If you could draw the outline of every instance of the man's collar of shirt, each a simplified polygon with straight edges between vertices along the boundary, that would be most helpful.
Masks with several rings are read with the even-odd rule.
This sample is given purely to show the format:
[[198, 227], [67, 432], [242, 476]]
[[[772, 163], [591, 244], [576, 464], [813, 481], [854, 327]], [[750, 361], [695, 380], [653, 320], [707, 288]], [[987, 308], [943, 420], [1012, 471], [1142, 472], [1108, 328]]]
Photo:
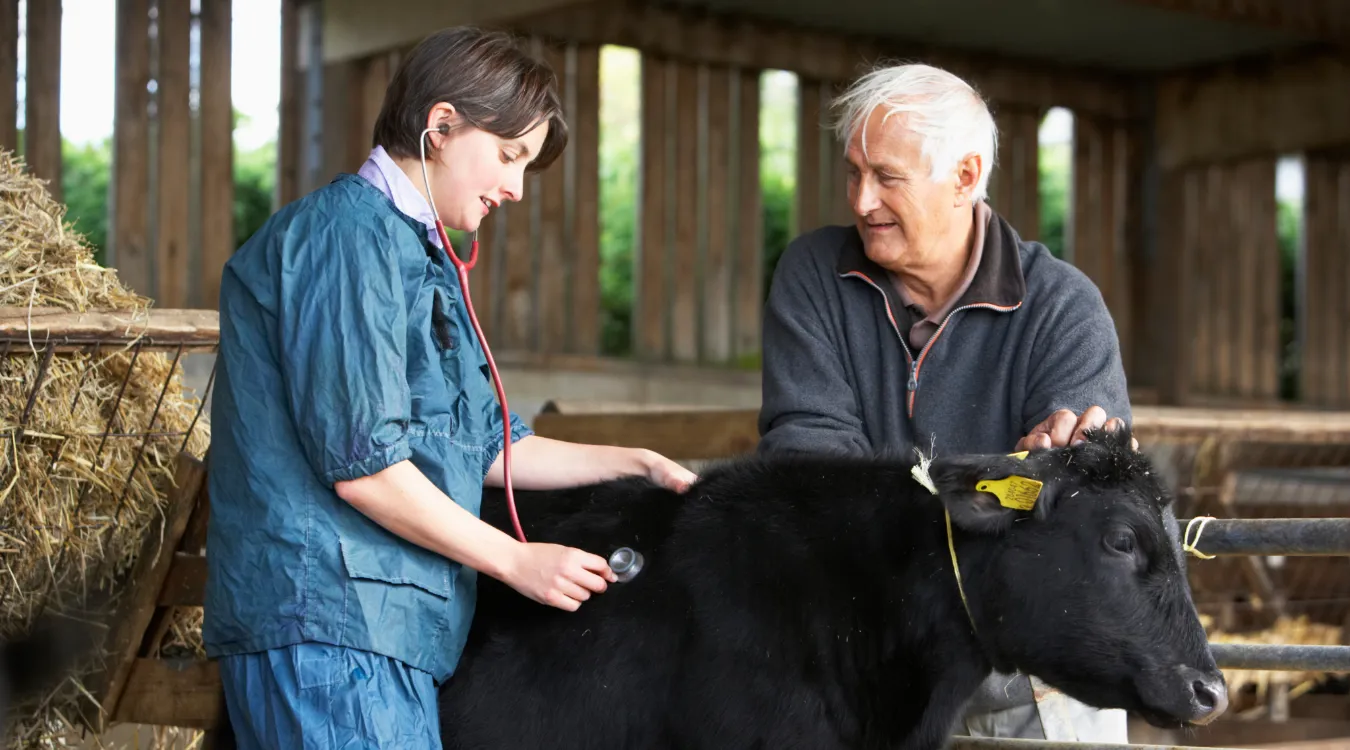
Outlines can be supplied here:
[[394, 204], [398, 210], [426, 226], [429, 240], [440, 249], [442, 245], [435, 224], [435, 218], [428, 201], [382, 146], [377, 145], [371, 152], [368, 158], [357, 173], [361, 177], [383, 192]]

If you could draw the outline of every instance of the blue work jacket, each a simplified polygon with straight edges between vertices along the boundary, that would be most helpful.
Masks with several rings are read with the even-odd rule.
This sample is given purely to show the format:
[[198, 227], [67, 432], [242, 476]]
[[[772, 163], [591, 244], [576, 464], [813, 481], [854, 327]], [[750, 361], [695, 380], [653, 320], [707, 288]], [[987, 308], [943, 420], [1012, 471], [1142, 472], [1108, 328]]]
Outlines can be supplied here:
[[[425, 226], [402, 212], [381, 191], [357, 175], [346, 175], [278, 211], [224, 266], [220, 292], [220, 343], [211, 415], [212, 441], [209, 458], [210, 512], [203, 633], [207, 654], [213, 658], [314, 641], [362, 649], [393, 657], [444, 680], [454, 673], [474, 610], [477, 572], [390, 533], [337, 496], [333, 484], [372, 474], [408, 459], [457, 504], [478, 515], [484, 476], [503, 446], [501, 411], [451, 263], [442, 250], [428, 241]], [[512, 413], [512, 441], [531, 433]]]

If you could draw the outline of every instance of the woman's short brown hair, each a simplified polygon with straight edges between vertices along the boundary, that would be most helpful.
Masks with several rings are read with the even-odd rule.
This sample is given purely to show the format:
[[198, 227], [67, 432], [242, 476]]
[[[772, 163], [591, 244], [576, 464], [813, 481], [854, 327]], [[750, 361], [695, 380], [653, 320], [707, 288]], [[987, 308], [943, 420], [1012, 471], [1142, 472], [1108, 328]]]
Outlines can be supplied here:
[[427, 124], [428, 113], [435, 104], [446, 101], [470, 124], [503, 138], [518, 138], [546, 119], [550, 128], [539, 153], [526, 169], [534, 172], [548, 167], [564, 150], [568, 137], [554, 71], [544, 62], [527, 53], [512, 35], [470, 27], [452, 27], [433, 33], [418, 44], [403, 60], [387, 89], [372, 140], [395, 157], [416, 158], [419, 154], [419, 139]]

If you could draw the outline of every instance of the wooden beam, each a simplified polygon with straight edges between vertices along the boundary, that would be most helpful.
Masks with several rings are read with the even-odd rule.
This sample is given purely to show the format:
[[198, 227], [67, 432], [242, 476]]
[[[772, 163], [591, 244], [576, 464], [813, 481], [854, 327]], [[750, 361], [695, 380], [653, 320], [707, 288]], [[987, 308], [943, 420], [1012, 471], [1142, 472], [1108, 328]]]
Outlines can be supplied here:
[[215, 352], [219, 339], [219, 319], [216, 310], [187, 310], [153, 309], [139, 313], [106, 312], [76, 312], [47, 308], [0, 308], [0, 340], [25, 345], [30, 341], [36, 342], [57, 341], [66, 343], [57, 350], [79, 350], [94, 341], [108, 347], [125, 346], [140, 340], [153, 348], [176, 348], [181, 343], [186, 351]]
[[1301, 397], [1304, 402], [1329, 407], [1350, 408], [1350, 329], [1345, 325], [1350, 316], [1350, 152], [1314, 152], [1306, 156], [1304, 292], [1301, 297], [1303, 327], [1301, 339]]
[[[166, 508], [162, 533], [147, 533], [129, 579], [128, 592], [118, 609], [104, 648], [107, 658], [107, 668], [93, 680], [91, 692], [105, 711], [116, 717], [124, 689], [128, 684], [144, 634], [155, 612], [157, 599], [174, 560], [173, 555], [186, 528], [206, 475], [205, 463], [185, 453], [180, 453], [174, 479], [174, 488]], [[160, 698], [161, 705], [174, 699], [167, 695]], [[132, 693], [131, 700], [135, 703], [141, 693]], [[146, 684], [142, 678], [136, 684]]]
[[1223, 21], [1235, 22], [1273, 30], [1293, 33], [1323, 40], [1350, 43], [1350, 5], [1340, 0], [1127, 0], [1132, 3]]
[[203, 606], [207, 574], [207, 561], [204, 555], [176, 552], [163, 584], [158, 593], [157, 605], [161, 607], [182, 607]]
[[1327, 54], [1316, 54], [1245, 64], [1233, 63], [1165, 76], [1159, 83], [1157, 101], [1157, 134], [1160, 166], [1166, 169], [1259, 156], [1273, 156], [1350, 145], [1350, 73], [1350, 57]]
[[170, 308], [188, 307], [190, 160], [190, 82], [189, 77], [191, 14], [191, 0], [162, 0], [158, 6], [158, 60], [156, 98], [157, 151], [157, 219], [154, 264], [154, 295], [157, 306]]
[[593, 0], [526, 16], [503, 25], [516, 31], [578, 42], [628, 46], [669, 59], [754, 69], [784, 69], [815, 80], [848, 81], [882, 58], [895, 56], [926, 62], [946, 69], [976, 85], [987, 98], [1014, 105], [1043, 108], [1062, 106], [1107, 117], [1124, 118], [1132, 114], [1124, 76], [1083, 71], [1080, 67], [1035, 63], [998, 56], [938, 50], [913, 43], [831, 33], [751, 17], [687, 13], [637, 0]]
[[1000, 102], [994, 105], [994, 119], [999, 132], [998, 151], [994, 168], [989, 181], [990, 206], [1007, 220], [1023, 239], [1032, 240], [1040, 238], [1039, 137], [1039, 127], [1044, 113], [1039, 109], [1028, 109], [1005, 105]]
[[217, 309], [222, 268], [235, 249], [233, 155], [233, 118], [231, 88], [231, 46], [232, 0], [202, 0], [200, 35], [201, 76], [200, 83], [201, 166], [201, 307]]
[[600, 49], [598, 45], [581, 44], [574, 47], [572, 68], [568, 72], [567, 99], [570, 109], [568, 116], [572, 137], [568, 150], [571, 156], [572, 189], [571, 230], [566, 234], [573, 272], [568, 351], [583, 354], [597, 354], [601, 347], [599, 182], [600, 90]]
[[63, 201], [60, 119], [60, 77], [62, 10], [61, 0], [28, 0], [26, 36], [26, 73], [25, 158], [29, 171], [39, 178], [48, 181], [47, 189], [56, 201]]
[[117, 0], [116, 17], [116, 37], [114, 141], [109, 196], [108, 264], [116, 268], [120, 280], [138, 294], [153, 296], [148, 202], [150, 181], [149, 100], [148, 86], [150, 79], [149, 0]]
[[302, 96], [303, 92], [303, 78], [298, 66], [300, 38], [300, 26], [298, 8], [301, 0], [280, 0], [280, 28], [281, 33], [278, 141], [276, 182], [274, 208], [290, 203], [299, 197], [303, 122]]
[[136, 658], [128, 662], [128, 676], [125, 689], [111, 717], [112, 722], [190, 728], [206, 730], [216, 727], [221, 719], [222, 697], [218, 663], [210, 660], [173, 660], [149, 658]]
[[739, 71], [732, 79], [732, 99], [736, 134], [732, 140], [734, 147], [732, 160], [733, 178], [730, 194], [736, 196], [737, 208], [731, 214], [734, 254], [732, 283], [735, 296], [735, 326], [732, 337], [733, 357], [742, 358], [759, 352], [761, 317], [764, 296], [763, 231], [760, 168], [760, 86], [762, 73], [755, 69]]
[[17, 82], [18, 72], [17, 48], [19, 21], [18, 14], [19, 0], [0, 0], [0, 149], [18, 153], [17, 132]]

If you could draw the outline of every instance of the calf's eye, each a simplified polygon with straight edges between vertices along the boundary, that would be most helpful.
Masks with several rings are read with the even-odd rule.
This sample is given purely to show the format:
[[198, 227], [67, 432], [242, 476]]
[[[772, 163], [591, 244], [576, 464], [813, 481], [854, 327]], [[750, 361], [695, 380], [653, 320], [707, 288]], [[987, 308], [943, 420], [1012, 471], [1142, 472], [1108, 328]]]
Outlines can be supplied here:
[[1124, 554], [1133, 554], [1136, 548], [1136, 541], [1133, 533], [1129, 530], [1121, 529], [1109, 533], [1105, 539], [1107, 546], [1112, 550]]

